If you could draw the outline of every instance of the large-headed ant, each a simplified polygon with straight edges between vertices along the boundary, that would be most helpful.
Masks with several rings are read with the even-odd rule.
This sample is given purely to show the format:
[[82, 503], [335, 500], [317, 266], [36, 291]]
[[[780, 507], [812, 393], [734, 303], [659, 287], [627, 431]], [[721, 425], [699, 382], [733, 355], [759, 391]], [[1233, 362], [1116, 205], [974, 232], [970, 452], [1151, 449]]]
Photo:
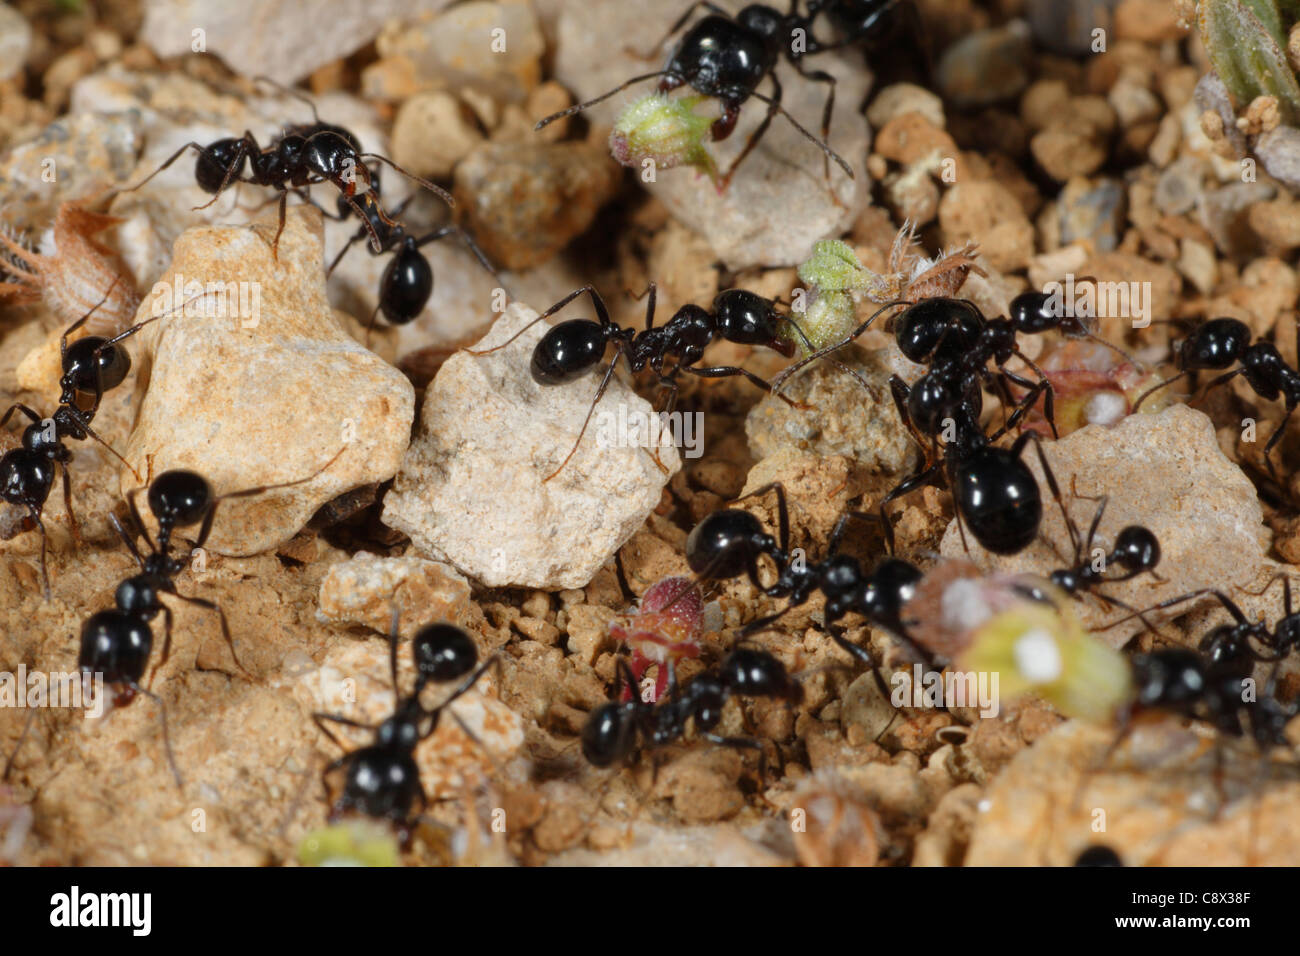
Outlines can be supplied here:
[[[884, 628], [911, 647], [923, 660], [930, 658], [910, 640], [899, 617], [903, 606], [910, 600], [922, 575], [916, 566], [897, 558], [886, 558], [868, 575], [855, 558], [837, 551], [851, 519], [869, 517], [851, 512], [840, 517], [832, 533], [827, 557], [819, 563], [799, 559], [789, 550], [789, 514], [783, 487], [777, 483], [754, 491], [755, 496], [775, 489], [778, 508], [779, 537], [773, 538], [750, 512], [732, 508], [719, 510], [706, 517], [691, 531], [686, 544], [686, 559], [692, 571], [703, 581], [724, 580], [745, 576], [768, 597], [789, 599], [784, 610], [749, 623], [741, 632], [744, 637], [766, 627], [793, 608], [804, 604], [819, 590], [825, 597], [824, 619], [827, 631], [836, 643], [879, 676], [879, 665], [869, 651], [848, 641], [835, 624], [852, 611], [862, 615], [874, 626]], [[764, 584], [760, 575], [759, 557], [767, 556], [777, 568], [777, 578], [770, 584]]]
[[[656, 748], [673, 742], [685, 736], [690, 720], [698, 736], [720, 746], [757, 750], [760, 761], [760, 776], [765, 776], [765, 754], [762, 742], [752, 737], [724, 736], [716, 733], [727, 700], [732, 697], [765, 697], [797, 703], [803, 700], [802, 687], [776, 658], [763, 651], [744, 647], [733, 650], [716, 668], [700, 674], [680, 691], [671, 672], [668, 693], [655, 704], [644, 702], [635, 692], [630, 700], [614, 700], [592, 711], [581, 733], [581, 749], [589, 764], [602, 768], [626, 761], [643, 748]], [[627, 686], [635, 687], [635, 680], [625, 661], [620, 658], [620, 676]], [[780, 760], [781, 750], [773, 745]]]
[[[584, 293], [589, 295], [598, 320], [571, 319], [549, 328], [534, 348], [530, 366], [533, 379], [541, 385], [560, 385], [576, 381], [597, 366], [611, 343], [618, 351], [606, 370], [572, 450], [545, 481], [558, 475], [577, 451], [595, 409], [608, 387], [621, 357], [635, 373], [648, 367], [658, 374], [660, 384], [670, 390], [667, 412], [675, 406], [680, 371], [704, 378], [741, 376], [768, 392], [773, 387], [753, 373], [736, 366], [696, 367], [708, 346], [719, 338], [746, 345], [762, 345], [789, 357], [795, 346], [779, 332], [781, 323], [793, 321], [776, 310], [774, 302], [742, 289], [725, 290], [716, 297], [711, 310], [697, 305], [683, 305], [664, 326], [653, 327], [656, 304], [656, 285], [649, 283], [645, 329], [640, 331], [614, 324], [599, 293], [590, 284], [570, 293], [500, 345], [485, 350], [467, 350], [472, 355], [484, 355], [505, 348], [536, 323], [548, 318]], [[670, 357], [676, 360], [665, 372], [664, 363]], [[782, 397], [792, 407], [800, 407], [795, 401]]]
[[1264, 446], [1264, 458], [1271, 475], [1275, 473], [1270, 453], [1283, 435], [1287, 422], [1300, 400], [1300, 373], [1287, 364], [1274, 344], [1266, 341], [1254, 341], [1250, 328], [1238, 319], [1216, 318], [1201, 324], [1181, 345], [1177, 354], [1177, 373], [1141, 395], [1133, 405], [1134, 413], [1148, 396], [1180, 379], [1200, 371], [1223, 372], [1203, 387], [1207, 390], [1242, 375], [1252, 390], [1261, 398], [1268, 401], [1284, 399], [1285, 414]]
[[[423, 809], [428, 804], [414, 756], [417, 746], [436, 731], [442, 711], [476, 684], [489, 667], [499, 664], [495, 655], [477, 667], [477, 650], [471, 638], [460, 628], [443, 622], [424, 626], [413, 637], [412, 652], [416, 668], [416, 682], [409, 697], [399, 693], [397, 674], [397, 614], [395, 610], [390, 635], [390, 666], [396, 703], [392, 715], [375, 727], [339, 715], [313, 713], [315, 723], [344, 753], [325, 767], [321, 778], [328, 794], [328, 776], [340, 768], [347, 768], [343, 787], [330, 809], [331, 822], [348, 811], [391, 822], [401, 831], [403, 840], [408, 839], [413, 825], [412, 811], [417, 801]], [[375, 732], [372, 744], [349, 751], [325, 725], [325, 721]], [[429, 682], [442, 684], [463, 678], [462, 683], [436, 707], [427, 709], [420, 701], [421, 693]], [[461, 728], [473, 738], [463, 723]]]
[[148, 177], [125, 191], [137, 191], [189, 150], [196, 150], [195, 180], [199, 188], [213, 197], [195, 210], [211, 206], [232, 183], [243, 182], [277, 190], [279, 223], [271, 248], [278, 260], [278, 243], [285, 226], [288, 192], [301, 193], [312, 185], [328, 182], [339, 191], [341, 199], [350, 205], [370, 235], [372, 251], [379, 253], [383, 244], [371, 221], [376, 218], [389, 228], [397, 225], [374, 201], [368, 209], [361, 205], [357, 192], [358, 179], [369, 188], [372, 174], [365, 160], [380, 161], [438, 196], [451, 207], [455, 202], [445, 190], [409, 172], [381, 154], [364, 152], [356, 136], [342, 127], [322, 122], [315, 112], [315, 105], [306, 100], [313, 110], [313, 123], [288, 126], [281, 136], [264, 149], [249, 130], [240, 137], [221, 138], [205, 146], [192, 140], [179, 148]]
[[[677, 45], [662, 70], [635, 76], [604, 94], [542, 119], [536, 129], [599, 103], [637, 83], [660, 77], [659, 93], [667, 93], [687, 84], [698, 93], [721, 100], [722, 114], [709, 128], [712, 141], [724, 141], [735, 129], [743, 103], [752, 98], [767, 104], [766, 114], [719, 181], [719, 189], [724, 191], [743, 160], [751, 153], [766, 132], [774, 116], [780, 113], [798, 132], [821, 149], [827, 161], [834, 160], [852, 180], [854, 170], [826, 142], [834, 100], [835, 78], [824, 71], [807, 72], [788, 41], [794, 27], [807, 28], [809, 19], [793, 13], [785, 15], [766, 5], [750, 4], [734, 15], [707, 0], [698, 0], [685, 11], [665, 36], [664, 41], [680, 31], [698, 8], [705, 7], [710, 13], [690, 28]], [[823, 110], [822, 139], [817, 138], [794, 119], [781, 105], [783, 90], [774, 70], [783, 53], [803, 76], [829, 85], [828, 96]], [[773, 90], [771, 97], [756, 91], [764, 78], [770, 78]]]
[[379, 201], [380, 181], [378, 170], [371, 172], [370, 190], [361, 196], [338, 198], [338, 218], [345, 219], [353, 213], [362, 218], [362, 224], [334, 258], [326, 273], [330, 276], [354, 243], [368, 235], [373, 239], [369, 247], [373, 256], [393, 252], [380, 281], [378, 301], [369, 323], [370, 327], [380, 312], [391, 325], [403, 325], [411, 322], [422, 313], [433, 291], [434, 272], [420, 248], [450, 236], [456, 236], [463, 242], [484, 269], [501, 285], [501, 278], [472, 237], [457, 224], [445, 225], [422, 236], [411, 236], [397, 218], [405, 210], [405, 201], [390, 214], [385, 213]]

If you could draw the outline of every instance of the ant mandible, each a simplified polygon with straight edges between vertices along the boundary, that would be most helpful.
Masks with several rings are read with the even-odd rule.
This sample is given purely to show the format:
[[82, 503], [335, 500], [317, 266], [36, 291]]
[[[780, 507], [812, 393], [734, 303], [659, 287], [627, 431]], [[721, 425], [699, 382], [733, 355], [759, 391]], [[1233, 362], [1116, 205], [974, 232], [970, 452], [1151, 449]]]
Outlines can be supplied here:
[[[608, 702], [592, 711], [581, 733], [582, 753], [591, 765], [602, 768], [625, 762], [643, 747], [658, 748], [685, 736], [688, 722], [692, 721], [697, 735], [719, 746], [757, 750], [760, 762], [760, 777], [765, 777], [766, 758], [762, 742], [752, 737], [723, 736], [716, 732], [726, 701], [732, 697], [765, 697], [797, 704], [803, 700], [803, 688], [776, 658], [763, 651], [750, 648], [736, 648], [714, 669], [701, 673], [680, 692], [671, 673], [668, 694], [655, 704], [645, 702], [634, 692], [631, 700]], [[625, 660], [619, 659], [620, 677], [629, 686], [635, 688], [635, 681]], [[772, 744], [783, 767], [781, 750]]]
[[[774, 115], [781, 114], [799, 133], [821, 149], [827, 161], [834, 160], [852, 180], [855, 176], [851, 166], [826, 143], [834, 97], [835, 78], [822, 71], [807, 72], [782, 37], [796, 27], [806, 25], [806, 19], [793, 14], [785, 16], [767, 5], [749, 4], [733, 17], [728, 11], [707, 0], [697, 0], [683, 13], [658, 46], [682, 29], [698, 8], [704, 7], [710, 12], [687, 31], [670, 56], [665, 69], [633, 77], [608, 92], [547, 117], [537, 123], [535, 130], [597, 104], [637, 83], [660, 77], [659, 93], [666, 93], [687, 85], [699, 93], [722, 101], [722, 115], [710, 126], [710, 138], [716, 142], [727, 139], [736, 127], [743, 103], [752, 98], [767, 104], [767, 113], [719, 181], [719, 191], [725, 190], [743, 160], [751, 153], [766, 132]], [[823, 139], [817, 139], [780, 105], [784, 90], [774, 70], [783, 53], [802, 75], [830, 86], [823, 114]], [[771, 97], [756, 91], [763, 78], [770, 78], [773, 90]]]
[[[328, 815], [331, 822], [347, 812], [358, 812], [373, 818], [389, 821], [398, 828], [405, 843], [413, 827], [412, 810], [417, 801], [423, 809], [429, 802], [421, 783], [414, 755], [417, 746], [436, 731], [442, 711], [474, 686], [489, 668], [500, 664], [495, 654], [476, 668], [478, 652], [471, 638], [460, 628], [444, 622], [423, 626], [413, 637], [412, 651], [417, 675], [412, 694], [401, 696], [397, 678], [398, 615], [395, 609], [390, 634], [390, 667], [396, 701], [393, 714], [375, 727], [343, 716], [317, 712], [311, 716], [321, 731], [345, 753], [324, 768], [321, 781], [329, 793], [328, 776], [340, 768], [346, 768], [344, 784]], [[375, 732], [372, 744], [349, 751], [325, 725], [325, 721]], [[463, 678], [459, 686], [434, 709], [425, 708], [419, 698], [428, 682], [445, 683]], [[474, 736], [462, 722], [461, 727], [474, 740]], [[461, 719], [449, 711], [459, 724]]]
[[[639, 332], [613, 323], [603, 300], [591, 284], [573, 291], [498, 346], [482, 350], [466, 350], [473, 355], [486, 355], [508, 346], [536, 323], [548, 318], [583, 294], [589, 295], [598, 320], [571, 319], [549, 328], [533, 349], [530, 367], [533, 380], [544, 386], [568, 384], [584, 376], [601, 361], [609, 343], [617, 350], [601, 381], [573, 448], [545, 482], [559, 474], [577, 451], [595, 409], [608, 388], [621, 357], [635, 373], [649, 367], [658, 374], [660, 384], [670, 390], [667, 413], [675, 408], [680, 371], [704, 378], [742, 376], [758, 387], [771, 392], [772, 386], [757, 375], [737, 366], [696, 367], [708, 345], [719, 339], [747, 345], [761, 345], [787, 356], [793, 355], [794, 343], [780, 335], [779, 323], [794, 321], [778, 312], [773, 302], [751, 292], [735, 288], [721, 292], [715, 299], [711, 310], [697, 305], [683, 305], [664, 326], [653, 327], [657, 290], [654, 282], [649, 283], [645, 328]], [[793, 408], [807, 407], [783, 396], [779, 397]], [[665, 372], [664, 361], [671, 356], [677, 361]]]
[[1241, 321], [1230, 318], [1216, 318], [1203, 323], [1182, 343], [1177, 354], [1177, 374], [1161, 382], [1138, 397], [1133, 407], [1134, 413], [1148, 396], [1180, 379], [1200, 371], [1224, 372], [1205, 385], [1203, 391], [1225, 383], [1240, 374], [1261, 399], [1272, 401], [1283, 398], [1285, 407], [1284, 415], [1265, 445], [1264, 457], [1271, 476], [1276, 477], [1271, 452], [1283, 435], [1287, 422], [1300, 400], [1300, 373], [1287, 364], [1274, 344], [1267, 341], [1252, 341], [1251, 329]]

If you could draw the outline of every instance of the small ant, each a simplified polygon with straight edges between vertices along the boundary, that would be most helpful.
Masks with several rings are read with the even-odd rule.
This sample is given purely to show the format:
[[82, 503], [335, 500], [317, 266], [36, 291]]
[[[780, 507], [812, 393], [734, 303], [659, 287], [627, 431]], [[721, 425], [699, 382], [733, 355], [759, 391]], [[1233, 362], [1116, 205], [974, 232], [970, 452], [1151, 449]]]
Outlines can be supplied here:
[[[714, 669], [701, 673], [681, 691], [671, 670], [668, 694], [655, 704], [644, 702], [635, 692], [630, 700], [609, 702], [592, 711], [581, 733], [582, 752], [591, 765], [602, 768], [626, 761], [643, 747], [656, 748], [685, 737], [688, 721], [692, 721], [697, 735], [719, 746], [757, 750], [760, 756], [760, 777], [765, 777], [765, 757], [763, 743], [752, 737], [727, 737], [716, 733], [727, 700], [732, 697], [767, 697], [796, 704], [803, 700], [803, 687], [789, 675], [779, 660], [764, 651], [748, 648], [736, 648]], [[635, 680], [625, 661], [620, 657], [620, 676], [626, 684], [635, 688]], [[779, 760], [784, 764], [779, 747], [773, 744]]]
[[261, 147], [250, 130], [240, 137], [219, 139], [205, 146], [195, 141], [184, 144], [144, 180], [124, 191], [137, 191], [191, 148], [198, 153], [195, 165], [195, 182], [213, 198], [195, 210], [209, 207], [233, 183], [242, 182], [275, 189], [279, 196], [279, 224], [271, 247], [278, 262], [278, 243], [285, 227], [288, 192], [301, 193], [312, 185], [328, 182], [338, 190], [343, 201], [349, 204], [370, 234], [372, 251], [382, 252], [382, 241], [372, 225], [373, 216], [390, 228], [397, 224], [374, 202], [368, 210], [361, 206], [357, 192], [358, 178], [369, 188], [372, 174], [364, 160], [378, 160], [437, 195], [451, 207], [455, 201], [445, 190], [411, 173], [381, 154], [364, 152], [356, 136], [344, 128], [320, 121], [312, 102], [299, 95], [312, 107], [313, 123], [290, 126], [266, 148]]
[[[750, 345], [762, 345], [788, 357], [793, 354], [794, 344], [779, 334], [779, 323], [794, 321], [778, 312], [772, 301], [740, 288], [723, 291], [715, 298], [711, 311], [695, 304], [682, 306], [664, 326], [653, 327], [657, 291], [655, 282], [649, 283], [645, 329], [640, 332], [614, 324], [599, 293], [590, 284], [573, 291], [497, 347], [466, 351], [479, 357], [507, 347], [536, 323], [548, 318], [584, 293], [589, 295], [598, 320], [571, 319], [549, 328], [534, 348], [530, 366], [533, 380], [544, 386], [568, 384], [584, 376], [601, 361], [609, 343], [618, 351], [604, 374], [572, 450], [545, 481], [559, 474], [576, 452], [597, 405], [606, 392], [621, 357], [635, 373], [650, 367], [659, 377], [660, 384], [671, 391], [666, 410], [672, 413], [678, 390], [677, 375], [682, 372], [705, 378], [740, 376], [768, 392], [773, 387], [755, 374], [737, 366], [696, 367], [708, 345], [719, 339]], [[665, 372], [664, 361], [671, 356], [676, 362]], [[806, 407], [780, 396], [791, 407]]]
[[[328, 815], [331, 823], [349, 811], [394, 823], [406, 842], [413, 827], [412, 809], [417, 800], [423, 809], [428, 804], [414, 756], [417, 745], [436, 731], [442, 711], [476, 684], [489, 667], [500, 666], [495, 655], [477, 667], [477, 650], [471, 638], [460, 628], [444, 622], [423, 626], [413, 637], [412, 652], [417, 674], [412, 694], [401, 696], [397, 681], [398, 612], [394, 610], [390, 639], [390, 665], [396, 702], [393, 714], [375, 727], [342, 716], [318, 712], [311, 715], [315, 724], [345, 753], [325, 767], [321, 780], [328, 794], [327, 777], [339, 768], [347, 768], [344, 784]], [[375, 732], [371, 745], [349, 751], [325, 725], [325, 721]], [[419, 699], [428, 682], [445, 683], [463, 678], [459, 686], [435, 708], [426, 708]], [[476, 739], [467, 727], [460, 725], [472, 739]]]
[[458, 225], [445, 225], [419, 237], [411, 236], [398, 220], [409, 200], [398, 206], [389, 217], [379, 204], [379, 172], [371, 171], [371, 189], [364, 194], [353, 198], [338, 197], [338, 219], [346, 219], [352, 212], [363, 218], [363, 223], [334, 258], [325, 275], [329, 277], [355, 242], [369, 235], [373, 240], [369, 247], [373, 256], [394, 252], [380, 280], [378, 302], [367, 327], [372, 327], [379, 312], [392, 325], [407, 325], [422, 313], [433, 291], [434, 276], [431, 266], [420, 250], [424, 246], [450, 236], [458, 237], [487, 272], [501, 285], [502, 280], [474, 239]]
[[1264, 457], [1271, 476], [1276, 476], [1270, 453], [1283, 435], [1287, 422], [1300, 400], [1300, 373], [1287, 364], [1274, 344], [1266, 341], [1252, 341], [1251, 329], [1241, 321], [1230, 318], [1216, 318], [1201, 324], [1181, 345], [1177, 354], [1177, 374], [1161, 382], [1139, 396], [1133, 407], [1134, 413], [1148, 396], [1182, 378], [1200, 371], [1224, 372], [1204, 386], [1204, 391], [1224, 383], [1241, 374], [1252, 390], [1262, 399], [1272, 401], [1282, 397], [1286, 412], [1265, 445]]
[[[852, 511], [840, 517], [831, 535], [827, 557], [818, 564], [796, 559], [789, 549], [789, 517], [784, 487], [776, 483], [756, 490], [749, 498], [775, 489], [778, 507], [778, 537], [774, 539], [750, 512], [732, 508], [715, 511], [696, 525], [686, 540], [686, 561], [693, 572], [703, 580], [724, 580], [745, 576], [768, 597], [789, 599], [784, 610], [749, 623], [741, 632], [742, 638], [766, 627], [793, 608], [805, 604], [817, 590], [825, 596], [824, 621], [830, 637], [858, 661], [872, 668], [879, 680], [879, 665], [869, 651], [848, 641], [834, 624], [851, 612], [859, 613], [875, 626], [889, 630], [925, 660], [931, 659], [909, 637], [899, 617], [904, 605], [910, 600], [922, 575], [919, 569], [902, 559], [887, 557], [868, 575], [853, 556], [837, 552], [850, 519], [875, 519]], [[765, 555], [777, 566], [777, 578], [768, 586], [761, 581], [758, 560]]]
[[[697, 9], [704, 6], [710, 13], [688, 30], [672, 52], [664, 69], [633, 77], [608, 92], [542, 119], [534, 128], [539, 130], [552, 122], [577, 113], [599, 103], [637, 83], [659, 77], [658, 92], [666, 93], [687, 85], [699, 93], [722, 101], [722, 114], [710, 127], [710, 137], [715, 143], [727, 139], [736, 127], [743, 104], [752, 97], [768, 105], [766, 115], [719, 181], [719, 191], [725, 190], [743, 160], [751, 153], [766, 132], [774, 116], [779, 112], [798, 132], [821, 149], [827, 161], [834, 160], [851, 179], [855, 178], [851, 166], [826, 143], [834, 100], [835, 78], [824, 71], [807, 72], [784, 38], [795, 27], [807, 25], [807, 19], [795, 15], [785, 16], [765, 5], [751, 3], [734, 16], [708, 0], [698, 0], [685, 11], [656, 48], [682, 29]], [[801, 75], [830, 86], [823, 112], [822, 139], [817, 138], [794, 119], [781, 105], [783, 90], [774, 70], [783, 53]], [[757, 88], [764, 78], [770, 78], [773, 89], [771, 97], [757, 92]]]

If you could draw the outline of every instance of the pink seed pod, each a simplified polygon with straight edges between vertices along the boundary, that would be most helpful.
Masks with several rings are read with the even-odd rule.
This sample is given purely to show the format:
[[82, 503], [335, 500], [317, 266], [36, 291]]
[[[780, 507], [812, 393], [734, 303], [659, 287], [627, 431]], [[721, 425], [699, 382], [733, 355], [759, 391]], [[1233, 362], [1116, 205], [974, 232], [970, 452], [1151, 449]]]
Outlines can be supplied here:
[[[611, 621], [609, 633], [614, 640], [630, 649], [632, 674], [638, 683], [651, 665], [658, 666], [652, 701], [659, 699], [667, 685], [669, 673], [678, 659], [698, 657], [700, 652], [700, 635], [703, 619], [703, 596], [693, 577], [671, 576], [663, 578], [646, 591], [638, 607], [630, 614], [618, 616]], [[624, 699], [630, 699], [634, 688], [624, 688]]]
[[94, 310], [84, 329], [87, 334], [113, 335], [131, 325], [140, 302], [132, 278], [126, 274], [114, 252], [93, 237], [122, 221], [118, 218], [93, 212], [86, 208], [94, 199], [63, 201], [39, 252], [35, 252], [0, 229], [0, 302], [20, 303], [43, 300], [62, 326], [67, 326]]

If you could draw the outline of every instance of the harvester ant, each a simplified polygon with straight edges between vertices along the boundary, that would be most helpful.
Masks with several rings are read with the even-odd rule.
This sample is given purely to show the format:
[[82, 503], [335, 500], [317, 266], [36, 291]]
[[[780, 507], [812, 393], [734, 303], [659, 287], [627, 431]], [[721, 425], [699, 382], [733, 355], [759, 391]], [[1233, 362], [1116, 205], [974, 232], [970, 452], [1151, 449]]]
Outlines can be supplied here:
[[[700, 674], [683, 689], [677, 687], [675, 676], [670, 675], [668, 693], [655, 704], [645, 702], [636, 694], [626, 701], [613, 700], [592, 711], [581, 733], [582, 752], [591, 765], [602, 768], [627, 761], [643, 747], [657, 748], [685, 737], [688, 721], [693, 721], [696, 735], [719, 746], [757, 750], [760, 762], [760, 777], [765, 777], [766, 760], [763, 744], [753, 737], [725, 736], [716, 733], [727, 700], [733, 697], [767, 697], [796, 704], [803, 700], [803, 688], [786, 670], [779, 660], [764, 651], [744, 647], [735, 649], [715, 668]], [[635, 687], [635, 680], [626, 662], [620, 657], [620, 677], [628, 685]], [[780, 748], [773, 744], [779, 760], [783, 763]]]
[[364, 152], [356, 136], [341, 126], [321, 122], [311, 101], [287, 90], [313, 107], [313, 123], [288, 126], [281, 136], [263, 148], [250, 130], [241, 136], [219, 139], [205, 146], [195, 141], [187, 142], [141, 182], [125, 191], [137, 191], [191, 149], [196, 150], [195, 183], [213, 198], [195, 210], [212, 205], [231, 183], [243, 182], [274, 189], [278, 194], [279, 224], [271, 247], [278, 261], [278, 243], [285, 226], [288, 192], [302, 192], [313, 185], [328, 182], [338, 190], [342, 200], [350, 205], [370, 235], [372, 251], [381, 253], [383, 244], [371, 221], [375, 217], [390, 229], [397, 224], [373, 201], [369, 209], [361, 207], [357, 193], [358, 179], [369, 188], [372, 174], [365, 160], [381, 161], [454, 207], [454, 200], [445, 190], [409, 172], [381, 154]]
[[[848, 641], [835, 625], [846, 615], [855, 611], [875, 626], [885, 628], [927, 662], [930, 657], [913, 643], [900, 620], [902, 608], [913, 595], [922, 572], [909, 562], [892, 557], [882, 560], [870, 574], [864, 572], [857, 559], [838, 550], [850, 520], [875, 517], [850, 512], [840, 517], [832, 533], [827, 556], [821, 563], [796, 560], [789, 548], [789, 517], [784, 488], [776, 483], [757, 490], [749, 497], [775, 491], [778, 509], [778, 538], [773, 538], [752, 513], [736, 508], [721, 509], [707, 516], [691, 532], [686, 541], [686, 560], [691, 569], [701, 580], [714, 581], [747, 576], [753, 585], [768, 597], [789, 599], [784, 610], [749, 623], [741, 632], [743, 638], [769, 625], [793, 608], [804, 604], [819, 590], [825, 597], [824, 619], [827, 632], [837, 644], [879, 676], [879, 665], [869, 651]], [[759, 572], [759, 557], [766, 556], [776, 565], [777, 577], [770, 585], [764, 585]]]
[[[807, 72], [785, 39], [793, 26], [807, 26], [807, 19], [793, 14], [785, 17], [769, 6], [751, 3], [734, 16], [708, 0], [697, 0], [681, 15], [660, 44], [681, 30], [698, 8], [705, 7], [710, 13], [692, 26], [675, 47], [664, 69], [633, 77], [608, 92], [542, 119], [535, 128], [540, 129], [554, 121], [577, 113], [603, 101], [637, 83], [660, 77], [658, 91], [663, 94], [687, 85], [699, 93], [722, 101], [722, 115], [710, 126], [710, 138], [716, 142], [727, 139], [735, 129], [743, 103], [752, 98], [767, 104], [767, 113], [719, 181], [719, 191], [725, 190], [743, 160], [751, 153], [766, 132], [774, 116], [780, 113], [798, 132], [821, 149], [827, 161], [834, 160], [852, 180], [855, 172], [826, 142], [834, 100], [835, 78], [822, 71]], [[793, 118], [781, 105], [783, 90], [774, 70], [783, 53], [800, 74], [830, 87], [823, 111], [823, 138], [817, 138]], [[763, 78], [770, 78], [773, 90], [769, 97], [756, 91]]]
[[[484, 350], [466, 350], [473, 355], [484, 355], [505, 348], [536, 323], [548, 318], [584, 293], [589, 295], [598, 320], [571, 319], [549, 328], [534, 348], [530, 366], [533, 380], [542, 385], [562, 385], [578, 380], [602, 361], [607, 345], [614, 344], [617, 353], [606, 370], [572, 450], [545, 481], [558, 475], [577, 451], [595, 409], [608, 387], [621, 357], [635, 373], [649, 367], [658, 375], [660, 384], [670, 390], [667, 412], [675, 406], [680, 371], [704, 378], [741, 376], [767, 392], [773, 387], [753, 373], [737, 366], [696, 367], [708, 345], [719, 339], [750, 345], [761, 345], [787, 356], [793, 355], [794, 343], [780, 335], [779, 324], [793, 321], [777, 311], [772, 301], [740, 288], [723, 291], [715, 299], [711, 310], [697, 305], [683, 305], [664, 326], [653, 327], [656, 304], [656, 284], [649, 283], [645, 329], [640, 332], [614, 324], [599, 293], [589, 284], [570, 293], [500, 345]], [[664, 361], [671, 357], [677, 361], [665, 372]], [[782, 399], [793, 407], [804, 407], [783, 395]]]
[[[58, 408], [47, 420], [22, 403], [13, 403], [0, 419], [1, 428], [19, 411], [32, 422], [23, 431], [22, 444], [0, 456], [0, 500], [27, 508], [30, 524], [41, 532], [41, 569], [46, 599], [51, 595], [46, 557], [48, 539], [41, 516], [52, 489], [57, 465], [61, 466], [63, 494], [73, 536], [81, 538], [71, 501], [71, 484], [67, 466], [74, 456], [64, 441], [94, 438], [130, 469], [129, 463], [95, 432], [91, 424], [100, 406], [104, 393], [120, 385], [131, 371], [130, 353], [118, 344], [167, 312], [151, 317], [110, 338], [88, 335], [68, 344], [68, 336], [80, 328], [111, 295], [112, 286], [104, 298], [64, 331], [60, 341], [62, 372]], [[89, 397], [90, 405], [83, 407], [82, 398]], [[192, 299], [176, 308], [184, 308]]]
[[[489, 668], [500, 664], [495, 655], [477, 667], [477, 650], [471, 638], [460, 628], [444, 622], [423, 626], [413, 637], [412, 652], [417, 674], [412, 694], [402, 697], [397, 681], [397, 614], [394, 610], [390, 639], [390, 666], [396, 703], [392, 714], [376, 727], [338, 715], [315, 712], [312, 718], [322, 732], [345, 753], [323, 768], [322, 782], [328, 794], [328, 776], [340, 768], [347, 768], [344, 784], [328, 815], [331, 822], [349, 811], [392, 822], [407, 841], [413, 826], [412, 810], [417, 800], [423, 809], [429, 802], [421, 783], [414, 753], [418, 745], [436, 731], [442, 711], [474, 686]], [[325, 725], [325, 721], [375, 732], [372, 744], [349, 751]], [[428, 682], [445, 683], [463, 678], [461, 684], [435, 708], [426, 708], [419, 699]], [[462, 728], [472, 739], [474, 735], [462, 724]]]
[[1251, 329], [1239, 320], [1224, 317], [1212, 319], [1199, 326], [1181, 345], [1177, 354], [1177, 374], [1155, 385], [1136, 400], [1133, 407], [1134, 413], [1148, 396], [1180, 379], [1200, 371], [1216, 371], [1223, 372], [1204, 386], [1204, 391], [1224, 383], [1241, 374], [1252, 390], [1262, 399], [1272, 401], [1282, 398], [1285, 406], [1284, 415], [1265, 445], [1264, 457], [1271, 476], [1276, 474], [1270, 454], [1283, 435], [1287, 422], [1300, 400], [1300, 373], [1287, 364], [1274, 344], [1266, 341], [1252, 341]]

